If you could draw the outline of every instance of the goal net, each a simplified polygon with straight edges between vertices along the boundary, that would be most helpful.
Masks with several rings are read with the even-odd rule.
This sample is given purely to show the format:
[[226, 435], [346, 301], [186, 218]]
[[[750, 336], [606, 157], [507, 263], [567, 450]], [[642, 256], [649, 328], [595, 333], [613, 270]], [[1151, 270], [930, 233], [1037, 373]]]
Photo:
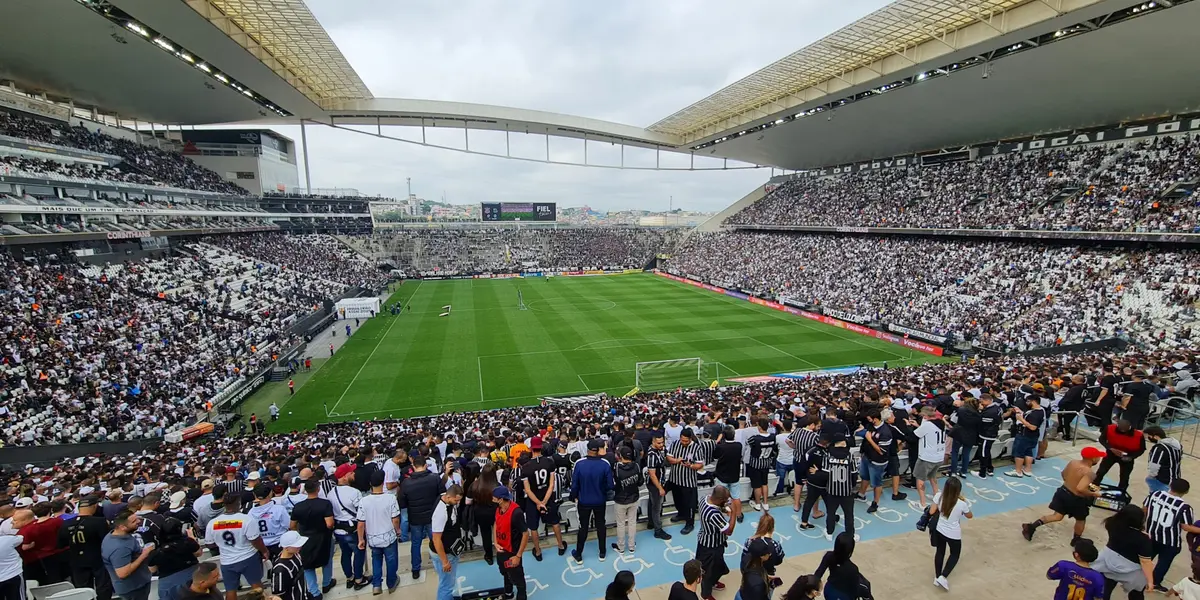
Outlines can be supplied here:
[[706, 362], [699, 358], [682, 358], [668, 360], [641, 362], [636, 363], [635, 371], [636, 385], [640, 390], [663, 390], [681, 387], [697, 387], [708, 386], [719, 378], [717, 371], [717, 363]]

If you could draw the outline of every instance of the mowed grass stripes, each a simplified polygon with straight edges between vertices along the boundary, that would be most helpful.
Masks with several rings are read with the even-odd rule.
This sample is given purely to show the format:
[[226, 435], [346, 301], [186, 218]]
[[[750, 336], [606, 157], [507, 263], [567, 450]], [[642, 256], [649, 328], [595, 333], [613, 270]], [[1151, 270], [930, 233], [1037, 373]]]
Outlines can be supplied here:
[[[893, 366], [922, 363], [934, 357], [798, 317], [647, 274], [615, 276], [405, 282], [389, 301], [404, 300], [412, 309], [399, 316], [386, 315], [367, 321], [283, 408], [276, 430], [308, 427], [327, 420], [404, 417], [530, 404], [543, 396], [561, 396], [600, 392], [622, 394], [634, 387], [636, 362], [698, 357], [719, 364], [722, 378], [886, 362]], [[528, 310], [518, 310], [517, 289], [522, 291]], [[445, 305], [453, 306], [450, 317], [438, 317]]]

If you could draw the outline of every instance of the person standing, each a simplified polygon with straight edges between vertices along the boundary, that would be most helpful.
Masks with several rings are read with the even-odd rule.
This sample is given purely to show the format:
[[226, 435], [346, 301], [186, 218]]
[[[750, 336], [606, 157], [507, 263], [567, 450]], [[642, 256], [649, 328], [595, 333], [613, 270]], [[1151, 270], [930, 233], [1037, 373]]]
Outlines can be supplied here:
[[764, 511], [769, 510], [769, 500], [768, 475], [774, 469], [777, 452], [775, 436], [770, 433], [771, 421], [770, 417], [762, 416], [757, 419], [757, 429], [747, 440], [749, 451], [749, 461], [747, 465], [746, 472], [750, 481], [751, 491], [750, 506], [757, 511]]
[[[202, 565], [198, 565], [191, 573], [187, 583], [176, 587], [171, 596], [177, 600], [221, 600], [222, 596], [217, 586], [222, 576], [217, 565], [207, 561]], [[160, 592], [160, 598], [165, 597]]]
[[794, 450], [789, 443], [792, 421], [785, 419], [779, 422], [775, 439], [775, 444], [777, 453], [775, 467], [775, 471], [777, 478], [777, 484], [773, 495], [782, 495], [789, 489], [788, 474], [795, 472], [795, 465]]
[[772, 578], [768, 574], [764, 563], [771, 558], [773, 550], [770, 544], [764, 538], [752, 538], [745, 548], [741, 568], [741, 582], [734, 600], [770, 600], [773, 586]]
[[204, 542], [215, 555], [219, 551], [221, 575], [226, 587], [226, 600], [236, 600], [238, 588], [242, 579], [254, 590], [262, 591], [263, 567], [263, 560], [269, 560], [269, 553], [261, 538], [257, 524], [250, 520], [246, 514], [240, 512], [241, 502], [239, 495], [228, 495], [224, 501], [224, 513], [211, 520], [206, 529]]
[[700, 562], [694, 558], [684, 563], [683, 568], [683, 581], [677, 581], [672, 584], [667, 600], [699, 600], [697, 593], [703, 573], [703, 568]]
[[140, 519], [133, 511], [125, 510], [116, 515], [113, 530], [102, 540], [101, 551], [102, 562], [113, 585], [114, 593], [125, 600], [148, 600], [150, 592], [152, 576], [148, 567], [147, 560], [154, 549], [154, 544], [140, 546], [133, 534], [140, 525]]
[[24, 600], [26, 596], [26, 584], [23, 574], [22, 561], [19, 554], [19, 549], [25, 539], [12, 528], [12, 519], [5, 519], [0, 530], [0, 600]]
[[[303, 489], [306, 495], [306, 499], [295, 504], [291, 514], [291, 529], [298, 532], [308, 540], [301, 553], [305, 576], [310, 594], [313, 598], [318, 598], [332, 590], [336, 583], [334, 578], [332, 561], [334, 545], [332, 532], [335, 526], [331, 502], [319, 496], [321, 483], [316, 477], [303, 481]], [[323, 569], [323, 582], [318, 586], [317, 569]]]
[[800, 512], [802, 505], [801, 499], [804, 494], [809, 472], [810, 465], [807, 460], [809, 451], [816, 446], [819, 438], [818, 430], [820, 425], [820, 420], [814, 415], [805, 415], [794, 430], [788, 435], [787, 444], [793, 452], [794, 469], [793, 506], [794, 512]]
[[261, 538], [268, 551], [272, 561], [280, 554], [279, 540], [290, 528], [290, 516], [284, 506], [275, 501], [272, 487], [267, 484], [260, 484], [254, 488], [255, 505], [249, 509], [247, 515], [259, 532]]
[[283, 600], [307, 600], [307, 586], [300, 554], [301, 550], [308, 540], [295, 531], [289, 531], [282, 535], [279, 542], [280, 552], [274, 561], [270, 573], [272, 594]]
[[928, 506], [925, 483], [929, 483], [931, 494], [936, 495], [938, 491], [939, 470], [944, 460], [946, 443], [945, 423], [931, 406], [926, 406], [921, 409], [920, 415], [923, 421], [916, 428], [914, 432], [917, 438], [917, 462], [913, 472], [921, 506]]
[[411, 457], [413, 473], [400, 484], [399, 506], [402, 511], [407, 510], [408, 520], [408, 533], [411, 555], [412, 576], [414, 580], [419, 579], [422, 566], [422, 547], [425, 540], [431, 537], [432, 514], [437, 505], [442, 487], [439, 477], [428, 470], [427, 457], [418, 453]]
[[823, 591], [824, 600], [855, 600], [862, 597], [860, 593], [866, 581], [862, 576], [858, 567], [853, 563], [852, 558], [856, 542], [852, 533], [844, 532], [838, 535], [832, 550], [825, 553], [814, 575], [819, 581], [828, 570], [829, 576]]
[[695, 434], [689, 429], [683, 429], [679, 435], [679, 440], [670, 446], [666, 457], [667, 465], [667, 480], [669, 484], [677, 513], [672, 521], [686, 523], [680, 532], [681, 535], [689, 535], [694, 529], [694, 523], [698, 502], [698, 472], [704, 468], [704, 462], [701, 458], [699, 445], [694, 442]]
[[867, 414], [868, 427], [863, 439], [861, 447], [861, 464], [860, 471], [862, 475], [859, 497], [865, 500], [868, 489], [873, 490], [873, 496], [866, 512], [873, 513], [878, 510], [878, 504], [882, 496], [884, 476], [887, 468], [891, 446], [894, 442], [891, 429], [884, 421], [880, 412], [876, 411]]
[[471, 510], [474, 523], [478, 526], [481, 539], [485, 562], [490, 566], [494, 561], [494, 551], [492, 529], [495, 521], [496, 505], [491, 494], [500, 485], [496, 476], [496, 463], [488, 461], [480, 468], [480, 473], [470, 485], [467, 494], [467, 510]]
[[1058, 429], [1062, 440], [1072, 440], [1074, 436], [1073, 424], [1077, 414], [1082, 412], [1085, 407], [1086, 377], [1082, 374], [1076, 374], [1071, 377], [1071, 383], [1058, 405]]
[[981, 395], [979, 403], [980, 407], [979, 446], [978, 454], [979, 460], [979, 478], [985, 478], [994, 474], [992, 451], [993, 446], [998, 439], [1000, 428], [1003, 422], [1003, 410], [996, 402], [991, 393], [986, 392]]
[[666, 490], [664, 479], [665, 475], [665, 440], [663, 435], [655, 432], [652, 436], [646, 458], [646, 483], [648, 495], [648, 505], [649, 513], [647, 517], [656, 539], [669, 540], [673, 537], [663, 530], [662, 517], [662, 512]]
[[1106, 361], [1102, 368], [1102, 374], [1098, 384], [1100, 390], [1096, 401], [1095, 414], [1095, 421], [1101, 431], [1111, 424], [1117, 401], [1120, 397], [1119, 391], [1121, 386], [1121, 379], [1116, 375], [1112, 363]]
[[596, 531], [599, 550], [599, 560], [603, 562], [607, 554], [605, 512], [608, 491], [614, 488], [613, 471], [601, 454], [606, 446], [604, 440], [594, 439], [587, 443], [587, 456], [576, 463], [573, 472], [570, 499], [576, 503], [579, 520], [579, 526], [575, 549], [572, 553], [572, 558], [578, 563], [582, 563], [584, 546], [593, 520]]
[[[969, 504], [961, 495], [961, 480], [952, 476], [947, 479], [944, 490], [934, 496], [930, 513], [941, 514], [931, 535], [936, 549], [934, 562], [935, 570], [934, 584], [948, 591], [950, 590], [947, 578], [958, 562], [961, 552], [961, 541], [962, 537], [961, 522], [963, 517], [970, 519], [974, 517]], [[945, 554], [948, 546], [951, 553], [947, 561]]]
[[537, 435], [530, 439], [529, 447], [532, 458], [520, 469], [525, 495], [524, 513], [526, 517], [528, 534], [533, 544], [533, 554], [536, 561], [542, 561], [542, 553], [537, 531], [542, 522], [551, 527], [555, 536], [560, 555], [564, 554], [566, 546], [562, 538], [561, 523], [558, 503], [554, 501], [557, 490], [556, 466], [554, 458], [543, 454], [543, 439]]
[[617, 449], [618, 462], [615, 468], [614, 485], [615, 492], [613, 500], [615, 505], [617, 532], [617, 540], [611, 547], [619, 553], [627, 552], [633, 554], [636, 549], [637, 518], [641, 485], [644, 480], [642, 471], [634, 460], [634, 450], [626, 444]]
[[1156, 491], [1147, 496], [1143, 505], [1146, 515], [1145, 528], [1152, 544], [1152, 553], [1150, 557], [1158, 560], [1153, 571], [1153, 579], [1152, 584], [1155, 590], [1165, 593], [1168, 589], [1162, 584], [1165, 576], [1175, 558], [1182, 549], [1184, 530], [1190, 534], [1200, 534], [1200, 527], [1194, 526], [1195, 516], [1193, 509], [1183, 498], [1190, 490], [1190, 485], [1187, 480], [1180, 478], [1172, 481], [1169, 491]]
[[1073, 561], [1060, 560], [1047, 571], [1047, 579], [1059, 581], [1054, 600], [1100, 600], [1104, 598], [1105, 586], [1104, 576], [1091, 568], [1091, 563], [1097, 559], [1099, 553], [1092, 541], [1087, 539], [1080, 539], [1073, 546]]
[[1107, 454], [1101, 462], [1097, 471], [1095, 481], [1101, 482], [1111, 467], [1116, 464], [1119, 470], [1119, 476], [1118, 489], [1127, 493], [1130, 478], [1136, 459], [1146, 452], [1146, 440], [1143, 432], [1135, 428], [1130, 421], [1123, 417], [1115, 424], [1110, 425], [1100, 431], [1100, 443], [1106, 448]]
[[[372, 493], [359, 499], [356, 516], [357, 551], [364, 553], [370, 548], [371, 560], [371, 576], [372, 594], [381, 595], [384, 581], [384, 570], [386, 562], [386, 581], [389, 593], [393, 592], [399, 584], [398, 579], [398, 552], [397, 543], [400, 527], [400, 509], [395, 495], [384, 491], [385, 477], [383, 471], [376, 471], [372, 476]], [[357, 572], [361, 577], [362, 565], [360, 561]]]
[[1101, 551], [1096, 561], [1092, 563], [1092, 568], [1103, 575], [1105, 579], [1105, 598], [1109, 598], [1119, 584], [1128, 594], [1129, 600], [1142, 600], [1145, 590], [1153, 579], [1153, 563], [1150, 557], [1153, 552], [1152, 543], [1144, 531], [1145, 514], [1142, 508], [1136, 504], [1128, 504], [1115, 514], [1105, 520], [1104, 525], [1109, 537], [1107, 544]]
[[1151, 492], [1165, 491], [1169, 489], [1170, 483], [1181, 476], [1182, 447], [1178, 440], [1167, 436], [1166, 432], [1158, 424], [1146, 428], [1143, 433], [1145, 437], [1152, 445], [1149, 451], [1146, 482]]
[[[951, 418], [952, 426], [948, 435], [952, 439], [949, 475], [964, 478], [968, 477], [969, 465], [973, 456], [972, 450], [978, 444], [980, 428], [982, 421], [978, 402], [970, 392], [962, 392], [961, 404], [953, 412]], [[1036, 446], [1036, 436], [1034, 440]]]
[[432, 512], [430, 529], [431, 533], [430, 547], [431, 557], [437, 567], [438, 581], [436, 600], [453, 600], [457, 586], [457, 567], [459, 563], [459, 556], [465, 546], [464, 533], [457, 508], [463, 497], [463, 489], [455, 484], [448, 487], [445, 493], [441, 494]]
[[504, 487], [497, 487], [493, 492], [493, 496], [498, 505], [494, 534], [494, 543], [498, 567], [504, 583], [504, 594], [506, 598], [514, 598], [515, 587], [515, 600], [527, 600], [527, 590], [525, 576], [521, 561], [528, 542], [524, 512], [514, 503], [510, 491]]
[[[348, 462], [336, 467], [333, 475], [338, 485], [327, 491], [326, 497], [331, 503], [335, 520], [334, 537], [341, 554], [340, 562], [347, 589], [364, 589], [369, 583], [363, 574], [366, 560], [366, 550], [360, 547], [357, 523], [357, 516], [363, 495], [359, 490], [351, 485], [354, 480], [356, 468], [354, 464]], [[388, 494], [395, 500], [395, 494]]]
[[859, 474], [844, 437], [839, 437], [825, 454], [821, 471], [826, 484], [824, 495], [826, 503], [826, 539], [832, 541], [834, 528], [838, 519], [838, 507], [842, 511], [846, 531], [856, 538], [854, 531], [854, 494], [857, 487]]
[[113, 593], [113, 587], [103, 563], [101, 551], [102, 542], [109, 531], [108, 523], [103, 517], [96, 514], [99, 503], [95, 495], [88, 495], [81, 498], [77, 506], [78, 516], [66, 523], [60, 531], [58, 545], [67, 548], [71, 572], [71, 582], [77, 588], [93, 588], [96, 592], [98, 600], [111, 600]]
[[1012, 455], [1014, 462], [1014, 470], [1004, 473], [1009, 477], [1032, 477], [1032, 467], [1034, 454], [1039, 444], [1040, 429], [1046, 418], [1046, 412], [1041, 406], [1041, 398], [1036, 392], [1026, 397], [1027, 409], [1013, 408], [1013, 415], [1018, 425], [1018, 431], [1014, 437], [1012, 448]]
[[1121, 418], [1130, 422], [1134, 429], [1142, 429], [1150, 412], [1151, 400], [1156, 397], [1157, 391], [1156, 386], [1144, 381], [1145, 373], [1136, 369], [1132, 374], [1132, 382], [1125, 384], [1122, 390], [1124, 397], [1120, 405], [1123, 411]]
[[700, 596], [706, 600], [712, 600], [713, 589], [720, 590], [726, 587], [718, 580], [730, 571], [725, 561], [724, 550], [736, 526], [736, 517], [741, 511], [741, 501], [731, 498], [727, 489], [716, 486], [703, 504], [700, 511], [701, 527], [697, 537], [696, 559], [700, 561], [704, 572], [701, 582]]

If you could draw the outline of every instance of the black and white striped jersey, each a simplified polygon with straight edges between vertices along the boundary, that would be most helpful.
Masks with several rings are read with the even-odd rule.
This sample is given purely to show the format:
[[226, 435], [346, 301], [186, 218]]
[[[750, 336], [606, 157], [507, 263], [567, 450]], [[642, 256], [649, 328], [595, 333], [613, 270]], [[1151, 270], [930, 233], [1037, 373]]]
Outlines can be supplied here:
[[858, 482], [858, 466], [852, 457], [848, 448], [844, 447], [832, 447], [825, 456], [822, 470], [827, 474], [826, 493], [832, 496], [841, 497], [848, 497], [854, 495]]
[[769, 434], [758, 433], [749, 438], [748, 443], [750, 450], [750, 457], [749, 466], [760, 471], [765, 470], [769, 470], [774, 468], [775, 458], [778, 452], [775, 437]]
[[701, 524], [697, 539], [698, 546], [705, 548], [723, 548], [726, 544], [727, 536], [723, 533], [729, 527], [729, 518], [721, 509], [710, 504], [707, 500], [701, 504], [700, 516]]
[[793, 455], [795, 463], [804, 463], [809, 450], [816, 446], [819, 436], [818, 432], [802, 427], [795, 430], [789, 434], [788, 440], [794, 445]]
[[1144, 507], [1146, 514], [1146, 531], [1152, 541], [1173, 548], [1181, 548], [1183, 542], [1181, 525], [1185, 523], [1190, 524], [1194, 521], [1193, 509], [1184, 499], [1164, 491], [1157, 491], [1147, 497], [1144, 503]]
[[694, 488], [698, 486], [698, 475], [696, 471], [688, 467], [689, 463], [703, 463], [702, 447], [694, 441], [685, 447], [682, 441], [673, 443], [668, 451], [668, 456], [682, 459], [682, 463], [668, 466], [667, 481], [678, 486]]
[[1168, 485], [1173, 481], [1181, 476], [1182, 447], [1172, 438], [1167, 438], [1155, 444], [1149, 449], [1148, 467], [1151, 477], [1164, 484]]

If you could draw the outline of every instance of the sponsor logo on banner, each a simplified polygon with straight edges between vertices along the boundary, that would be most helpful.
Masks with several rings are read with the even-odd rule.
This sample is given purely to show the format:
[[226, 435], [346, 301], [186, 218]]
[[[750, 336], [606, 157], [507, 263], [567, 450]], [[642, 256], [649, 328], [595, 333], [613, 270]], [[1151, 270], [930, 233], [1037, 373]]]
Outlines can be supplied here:
[[118, 232], [107, 232], [107, 239], [112, 240], [121, 239], [144, 238], [151, 237], [151, 231], [122, 231]]
[[724, 290], [725, 294], [731, 297], [743, 300], [747, 300], [751, 297], [746, 294], [739, 292], [731, 290]]
[[823, 312], [828, 315], [840, 319], [856, 323], [867, 323], [871, 320], [866, 317], [845, 311], [829, 308], [823, 308]]
[[948, 338], [914, 329], [894, 324], [889, 324], [888, 329], [894, 332], [908, 335], [943, 345], [948, 342]]
[[850, 174], [862, 171], [873, 171], [904, 167], [919, 164], [919, 158], [915, 156], [901, 156], [891, 158], [875, 160], [852, 164], [842, 165], [811, 170], [809, 173], [817, 176], [838, 175]]
[[865, 227], [850, 227], [837, 227], [835, 232], [842, 233], [868, 233], [871, 228]]
[[1017, 142], [998, 144], [991, 146], [980, 146], [980, 154], [1001, 154], [1049, 148], [1055, 148], [1102, 142], [1113, 142], [1152, 136], [1189, 132], [1200, 131], [1200, 117], [1189, 118], [1156, 123], [1078, 132], [1066, 133]]
[[240, 390], [229, 398], [230, 403], [236, 404], [250, 395], [265, 383], [265, 375], [259, 375], [247, 384]]

